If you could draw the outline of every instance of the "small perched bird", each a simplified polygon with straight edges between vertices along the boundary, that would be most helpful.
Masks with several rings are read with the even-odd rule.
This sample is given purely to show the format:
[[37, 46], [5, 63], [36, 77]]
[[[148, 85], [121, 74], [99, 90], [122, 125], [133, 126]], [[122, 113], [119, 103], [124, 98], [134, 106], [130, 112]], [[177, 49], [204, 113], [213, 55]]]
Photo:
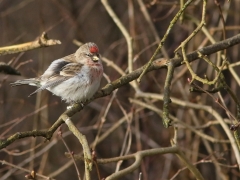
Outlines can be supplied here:
[[46, 89], [56, 95], [61, 97], [67, 103], [84, 102], [92, 97], [96, 92], [98, 90], [103, 73], [103, 68], [101, 59], [99, 53], [99, 49], [95, 43], [90, 42], [83, 45], [73, 54], [67, 56], [60, 59], [54, 60], [48, 68], [44, 73], [44, 74], [37, 78], [33, 78], [21, 80], [12, 83], [13, 86], [22, 85], [29, 85], [36, 86], [39, 88], [33, 92], [30, 96], [36, 93]]

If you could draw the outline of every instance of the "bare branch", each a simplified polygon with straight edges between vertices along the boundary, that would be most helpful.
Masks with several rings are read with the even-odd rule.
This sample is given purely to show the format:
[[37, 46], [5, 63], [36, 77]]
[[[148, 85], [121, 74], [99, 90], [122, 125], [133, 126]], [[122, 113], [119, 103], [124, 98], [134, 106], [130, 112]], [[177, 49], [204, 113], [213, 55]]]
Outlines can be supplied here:
[[42, 47], [46, 47], [56, 45], [58, 45], [62, 43], [58, 40], [50, 39], [49, 40], [46, 33], [44, 31], [41, 36], [36, 40], [31, 42], [29, 42], [22, 44], [15, 45], [11, 46], [3, 47], [0, 48], [0, 56], [8, 54], [12, 54], [16, 53], [23, 52], [38, 48]]
[[[23, 132], [19, 132], [11, 136], [5, 140], [1, 140], [0, 143], [0, 149], [5, 148], [16, 140], [28, 137], [33, 137], [40, 136], [45, 138], [48, 140], [50, 140], [53, 134], [61, 124], [63, 124], [62, 116], [66, 116], [71, 117], [82, 109], [82, 106], [79, 104], [74, 104], [73, 108], [70, 109], [64, 112], [52, 126], [52, 127], [47, 130], [36, 130]], [[116, 89], [138, 78], [143, 71], [143, 69], [146, 67], [144, 66], [136, 70], [131, 73], [121, 77], [118, 79], [108, 84], [96, 93], [94, 97], [85, 104], [87, 104], [94, 100], [95, 99], [102, 97], [104, 97], [110, 94]], [[187, 55], [188, 61], [191, 62], [197, 59], [198, 57], [198, 51], [202, 53], [204, 55], [208, 55], [224, 49], [226, 49], [240, 43], [240, 34], [238, 34], [230, 38], [212, 45], [203, 48], [193, 52]], [[168, 60], [164, 59], [159, 59], [154, 61], [148, 69], [147, 72], [160, 69], [162, 68], [166, 68], [166, 63], [167, 65]], [[177, 67], [182, 65], [182, 57], [171, 58], [170, 60], [176, 68]]]

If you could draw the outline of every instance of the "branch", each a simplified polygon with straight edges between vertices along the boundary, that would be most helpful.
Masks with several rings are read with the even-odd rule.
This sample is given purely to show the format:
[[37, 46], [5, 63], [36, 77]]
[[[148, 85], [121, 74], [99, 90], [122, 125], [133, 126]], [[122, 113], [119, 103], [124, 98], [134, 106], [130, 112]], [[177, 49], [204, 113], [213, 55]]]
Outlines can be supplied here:
[[[143, 158], [147, 156], [152, 156], [154, 155], [172, 153], [177, 155], [178, 157], [187, 167], [193, 174], [196, 178], [197, 179], [204, 179], [197, 169], [186, 157], [183, 153], [177, 146], [174, 146], [172, 147], [158, 148], [145, 150], [139, 151], [135, 153], [123, 156], [113, 158], [103, 159], [97, 159], [97, 163], [100, 164], [104, 164], [114, 162], [116, 162], [120, 160], [135, 159], [135, 162], [130, 166], [105, 178], [107, 180], [119, 179], [125, 175], [130, 173], [132, 172], [140, 166]], [[77, 159], [83, 160], [82, 156], [74, 155], [74, 158]], [[66, 154], [68, 158], [69, 156], [70, 158], [69, 154]]]
[[46, 33], [44, 31], [41, 36], [36, 40], [34, 41], [21, 44], [11, 46], [3, 47], [0, 48], [0, 56], [8, 54], [12, 54], [16, 53], [23, 52], [38, 48], [42, 47], [46, 47], [60, 44], [62, 43], [58, 40], [50, 39], [49, 40]]
[[64, 119], [63, 119], [66, 124], [71, 132], [76, 136], [74, 137], [77, 137], [82, 146], [84, 155], [85, 173], [86, 180], [90, 180], [90, 172], [88, 172], [92, 170], [92, 158], [89, 146], [88, 145], [87, 139], [86, 138], [76, 127], [72, 122], [69, 117], [64, 117]]
[[143, 71], [140, 76], [140, 77], [136, 80], [140, 83], [143, 76], [147, 71], [148, 73], [148, 69], [162, 47], [163, 47], [164, 43], [168, 36], [173, 26], [174, 26], [181, 15], [188, 6], [189, 5], [191, 4], [192, 0], [188, 0], [178, 12], [170, 23], [169, 27], [167, 28], [166, 32], [163, 37], [154, 53], [146, 65]]
[[[74, 104], [72, 108], [65, 111], [52, 126], [50, 129], [46, 130], [36, 130], [24, 132], [19, 132], [11, 136], [5, 140], [0, 141], [0, 149], [7, 147], [7, 146], [15, 141], [15, 140], [24, 138], [29, 137], [33, 137], [40, 136], [45, 138], [48, 140], [50, 140], [53, 134], [61, 124], [65, 123], [62, 119], [63, 116], [66, 116], [71, 117], [82, 109], [82, 106], [79, 104]], [[97, 92], [93, 98], [84, 104], [88, 104], [95, 99], [102, 97], [104, 97], [110, 94], [116, 89], [138, 78], [145, 68], [145, 66], [144, 66], [140, 68], [127, 75], [123, 76], [112, 82], [107, 84], [107, 85]], [[202, 48], [191, 53], [187, 55], [188, 61], [191, 62], [197, 59], [198, 59], [198, 52], [200, 52], [204, 55], [209, 55], [228, 48], [240, 43], [240, 34], [238, 34], [228, 39], [224, 40], [212, 45]], [[166, 68], [168, 60], [164, 59], [158, 59], [153, 62], [147, 70], [147, 72], [159, 69]], [[174, 67], [177, 67], [182, 65], [183, 58], [181, 57], [177, 57], [170, 59], [170, 60]]]
[[168, 69], [166, 78], [164, 86], [164, 92], [163, 109], [163, 117], [162, 115], [163, 120], [163, 124], [165, 128], [167, 128], [171, 125], [171, 121], [169, 117], [169, 104], [171, 103], [170, 94], [170, 90], [171, 84], [173, 77], [174, 71], [174, 67], [171, 61], [168, 64]]

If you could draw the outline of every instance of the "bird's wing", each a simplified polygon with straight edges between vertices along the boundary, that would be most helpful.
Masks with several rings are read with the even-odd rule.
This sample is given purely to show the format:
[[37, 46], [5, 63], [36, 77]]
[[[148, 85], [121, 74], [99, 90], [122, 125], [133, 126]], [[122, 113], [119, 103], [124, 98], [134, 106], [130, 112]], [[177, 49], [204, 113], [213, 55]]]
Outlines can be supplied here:
[[76, 63], [70, 63], [66, 65], [65, 65], [59, 73], [59, 74], [63, 76], [68, 76], [66, 77], [70, 76], [74, 76], [78, 74], [80, 72], [81, 72], [83, 65], [84, 64]]
[[64, 81], [68, 80], [68, 79], [72, 77], [68, 76], [70, 77], [58, 75], [55, 75], [51, 77], [46, 81], [47, 82], [35, 91], [28, 96], [30, 96], [36, 93], [46, 89], [50, 87], [54, 87], [54, 86], [58, 85]]
[[71, 62], [76, 62], [76, 58], [75, 53], [73, 54], [71, 54], [62, 58], [63, 59], [66, 61]]
[[70, 63], [71, 62], [66, 61], [63, 59], [59, 59], [54, 61], [53, 61], [48, 68], [43, 74], [40, 78], [41, 78], [42, 81], [44, 81], [60, 73], [60, 72], [64, 66]]
[[51, 78], [49, 77], [53, 76], [57, 74], [60, 74], [60, 72], [67, 64], [74, 63], [76, 58], [75, 55], [76, 54], [72, 54], [70, 55], [69, 55], [59, 59], [53, 61], [48, 68], [41, 77], [43, 80], [46, 79]]
[[69, 79], [74, 76], [81, 71], [83, 64], [75, 63], [68, 62], [62, 59], [61, 59], [54, 61], [40, 78], [44, 83], [43, 85], [31, 94], [30, 95], [30, 96], [45, 89], [56, 86], [65, 81]]
[[74, 63], [69, 63], [63, 66], [62, 66], [61, 70], [56, 73], [48, 78], [45, 82], [38, 90], [39, 91], [43, 90], [50, 87], [53, 87], [75, 76], [80, 72], [83, 65], [84, 64]]

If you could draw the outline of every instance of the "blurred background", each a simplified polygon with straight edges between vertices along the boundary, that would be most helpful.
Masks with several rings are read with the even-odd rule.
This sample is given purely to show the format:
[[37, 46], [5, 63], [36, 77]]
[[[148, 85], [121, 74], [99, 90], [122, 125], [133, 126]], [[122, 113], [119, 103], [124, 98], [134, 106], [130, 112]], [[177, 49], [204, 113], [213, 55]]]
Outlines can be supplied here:
[[[59, 98], [46, 91], [28, 97], [36, 88], [29, 86], [10, 87], [10, 83], [22, 78], [36, 77], [42, 74], [53, 60], [66, 56], [75, 52], [78, 47], [73, 41], [88, 42], [95, 42], [99, 47], [101, 55], [111, 61], [125, 72], [128, 67], [128, 52], [126, 40], [121, 32], [107, 12], [101, 1], [95, 0], [82, 1], [66, 0], [0, 0], [0, 47], [28, 42], [36, 40], [43, 32], [47, 32], [49, 39], [59, 39], [63, 44], [44, 48], [40, 48], [16, 54], [0, 56], [0, 61], [10, 65], [18, 70], [21, 76], [0, 74], [0, 139], [5, 139], [17, 132], [48, 129], [66, 109], [67, 105]], [[173, 135], [173, 128], [164, 129], [161, 116], [153, 111], [130, 102], [128, 98], [135, 98], [135, 90], [129, 85], [124, 85], [114, 94], [93, 101], [71, 119], [74, 123], [87, 138], [89, 144], [93, 143], [98, 133], [100, 124], [104, 120], [99, 134], [106, 132], [123, 118], [127, 119], [94, 148], [99, 158], [109, 158], [132, 153], [142, 150], [171, 146], [170, 141]], [[164, 35], [171, 21], [180, 8], [179, 1], [141, 0], [125, 0], [121, 1], [109, 0], [110, 5], [133, 39], [133, 69], [137, 69], [148, 62], [156, 48], [160, 38]], [[27, 138], [16, 141], [0, 152], [0, 159], [28, 170], [34, 170], [38, 173], [58, 179], [77, 179], [77, 174], [71, 160], [63, 154], [68, 151], [56, 132], [50, 141], [45, 142], [45, 138], [37, 137]], [[182, 125], [178, 132], [178, 143], [191, 162], [196, 164], [205, 179], [240, 179], [240, 174], [236, 164], [235, 156], [229, 143], [214, 143], [205, 139]], [[145, 157], [140, 167], [132, 173], [126, 175], [123, 179], [138, 179], [140, 171], [144, 180], [163, 179], [195, 179], [188, 170], [183, 170], [184, 166], [174, 154]], [[184, 39], [188, 37], [196, 27], [196, 21], [201, 21], [202, 1], [195, 1], [186, 10], [183, 22], [178, 21], [172, 29], [158, 58], [162, 57], [166, 58], [174, 56], [174, 51]], [[217, 122], [216, 118], [203, 110], [188, 108], [171, 103], [170, 112], [177, 119], [218, 140], [228, 140], [225, 132], [218, 123], [201, 128], [205, 124], [211, 121]], [[208, 94], [194, 93], [189, 93], [187, 79], [190, 75], [184, 65], [175, 70], [171, 96], [186, 102], [209, 106], [223, 118], [231, 124], [225, 111]], [[238, 34], [240, 29], [240, 0], [224, 1], [219, 1], [225, 21], [226, 31], [226, 38]], [[223, 32], [223, 25], [220, 12], [216, 2], [210, 0], [207, 4], [206, 17], [206, 29], [216, 42], [224, 39]], [[143, 92], [162, 94], [166, 75], [166, 69], [151, 72], [144, 76], [138, 88]], [[0, 165], [0, 179], [22, 180], [27, 173], [7, 165]], [[187, 46], [186, 51], [188, 53], [213, 43], [203, 32], [199, 32]], [[71, 150], [76, 154], [81, 153], [82, 148], [77, 139], [69, 131], [64, 123], [61, 127], [64, 139]], [[192, 63], [193, 70], [201, 77], [205, 75], [210, 79], [214, 79], [216, 72], [206, 63], [201, 60]], [[113, 173], [118, 166], [122, 169], [128, 167], [133, 161], [124, 161], [120, 166], [115, 163], [99, 165], [101, 176], [105, 177]], [[226, 81], [236, 95], [240, 98], [240, 90], [239, 85], [229, 70], [224, 70]], [[228, 49], [226, 54], [230, 63], [233, 64], [239, 61], [239, 44]], [[114, 67], [104, 62], [104, 71], [110, 81], [115, 80], [121, 76]], [[236, 114], [236, 105], [225, 91], [221, 90], [222, 97], [230, 113]], [[136, 98], [149, 105], [162, 109], [162, 101], [148, 98]], [[84, 172], [84, 164], [80, 161], [76, 161], [82, 176]], [[218, 56], [215, 54], [208, 57], [215, 63], [220, 62]], [[92, 179], [97, 179], [96, 167], [92, 169]], [[240, 66], [234, 66], [234, 70], [239, 78]], [[104, 77], [101, 83], [102, 88], [108, 81]], [[205, 89], [211, 89], [211, 87], [197, 83]], [[128, 113], [130, 118], [125, 118]]]

